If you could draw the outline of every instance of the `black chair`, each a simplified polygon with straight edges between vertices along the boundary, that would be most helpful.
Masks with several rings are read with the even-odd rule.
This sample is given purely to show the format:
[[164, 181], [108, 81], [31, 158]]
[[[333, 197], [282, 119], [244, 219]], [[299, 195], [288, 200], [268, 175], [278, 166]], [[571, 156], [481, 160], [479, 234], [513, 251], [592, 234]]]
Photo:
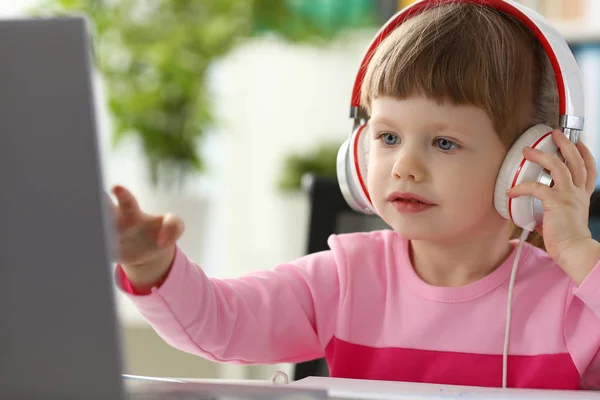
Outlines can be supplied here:
[[589, 227], [592, 234], [592, 237], [598, 241], [600, 241], [600, 187], [597, 187], [595, 192], [592, 195], [590, 203], [589, 220]]
[[[303, 178], [303, 189], [308, 192], [310, 204], [310, 216], [307, 247], [307, 254], [328, 250], [327, 239], [331, 234], [380, 229], [387, 227], [378, 217], [365, 215], [352, 210], [347, 204], [343, 197], [336, 179], [308, 175]], [[294, 381], [310, 376], [329, 376], [329, 372], [324, 359], [318, 359], [297, 364], [294, 373]]]
[[[327, 240], [330, 235], [336, 231], [337, 215], [341, 212], [353, 212], [345, 201], [335, 180], [306, 175], [303, 179], [303, 188], [309, 193], [310, 209], [310, 215], [307, 246], [307, 254], [310, 254], [328, 249]], [[299, 363], [295, 366], [294, 376], [294, 380], [298, 380], [311, 376], [330, 376], [325, 360], [322, 358], [305, 362]]]

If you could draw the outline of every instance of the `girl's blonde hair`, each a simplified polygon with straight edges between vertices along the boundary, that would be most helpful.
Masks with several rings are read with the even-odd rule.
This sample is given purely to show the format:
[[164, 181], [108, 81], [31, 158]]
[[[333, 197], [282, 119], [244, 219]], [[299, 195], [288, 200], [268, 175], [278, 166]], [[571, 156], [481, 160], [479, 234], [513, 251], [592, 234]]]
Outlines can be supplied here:
[[[488, 6], [466, 2], [446, 2], [436, 5], [406, 20], [379, 45], [367, 68], [361, 89], [361, 105], [370, 113], [372, 100], [383, 95], [401, 99], [417, 94], [422, 94], [440, 103], [477, 105], [487, 112], [501, 141], [507, 150], [527, 128], [538, 123], [544, 123], [554, 128], [558, 127], [558, 93], [554, 74], [548, 58], [540, 43], [520, 21]], [[544, 249], [542, 237], [533, 231], [529, 236], [528, 242]], [[515, 225], [510, 238], [518, 237], [520, 230]]]

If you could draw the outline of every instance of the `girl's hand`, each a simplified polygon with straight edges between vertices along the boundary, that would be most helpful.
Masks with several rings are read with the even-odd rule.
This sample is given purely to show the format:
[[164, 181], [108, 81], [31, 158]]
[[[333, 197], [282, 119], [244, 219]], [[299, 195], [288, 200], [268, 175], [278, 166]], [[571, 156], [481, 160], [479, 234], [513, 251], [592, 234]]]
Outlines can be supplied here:
[[538, 233], [542, 234], [547, 253], [573, 278], [572, 267], [567, 267], [571, 262], [576, 251], [581, 251], [593, 241], [588, 225], [590, 198], [595, 189], [596, 179], [598, 175], [594, 158], [589, 150], [582, 141], [575, 145], [559, 129], [552, 132], [553, 139], [566, 161], [566, 165], [559, 157], [528, 147], [523, 150], [524, 157], [528, 160], [538, 164], [549, 171], [554, 182], [552, 188], [538, 182], [527, 182], [517, 185], [508, 191], [507, 195], [514, 198], [524, 195], [531, 195], [541, 201], [544, 209], [543, 224], [535, 229]]
[[115, 186], [112, 190], [117, 200], [117, 204], [112, 204], [118, 235], [118, 260], [131, 283], [139, 287], [150, 285], [158, 280], [168, 271], [175, 253], [175, 243], [183, 233], [184, 227], [181, 219], [172, 214], [160, 215], [151, 215], [143, 212], [140, 208], [136, 199], [130, 191], [121, 186]]

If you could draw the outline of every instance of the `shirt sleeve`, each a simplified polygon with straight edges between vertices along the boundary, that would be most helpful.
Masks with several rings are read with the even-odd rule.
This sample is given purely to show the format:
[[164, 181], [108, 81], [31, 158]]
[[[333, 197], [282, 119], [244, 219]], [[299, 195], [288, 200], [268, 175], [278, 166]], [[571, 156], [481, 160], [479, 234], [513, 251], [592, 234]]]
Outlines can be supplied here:
[[579, 286], [573, 284], [567, 298], [564, 317], [564, 336], [572, 358], [582, 375], [582, 386], [589, 388], [600, 389], [600, 261]]
[[[137, 287], [130, 282], [125, 273], [121, 265], [117, 265], [115, 273], [117, 282], [120, 282], [120, 286], [123, 291], [131, 295], [147, 295], [152, 293], [152, 289], [141, 288]], [[172, 266], [171, 264], [168, 270], [162, 278], [154, 284], [154, 288], [160, 288], [164, 282], [167, 278], [169, 273]]]
[[178, 248], [170, 271], [160, 286], [153, 288], [149, 294], [137, 296], [118, 269], [115, 275], [118, 287], [127, 295], [160, 336], [169, 344], [181, 350], [216, 361], [224, 361], [243, 364], [290, 362], [299, 362], [322, 357], [326, 346], [334, 332], [339, 301], [340, 286], [336, 259], [332, 251], [325, 251], [306, 256], [290, 263], [279, 265], [271, 269], [252, 273], [236, 279], [222, 279], [210, 278]]

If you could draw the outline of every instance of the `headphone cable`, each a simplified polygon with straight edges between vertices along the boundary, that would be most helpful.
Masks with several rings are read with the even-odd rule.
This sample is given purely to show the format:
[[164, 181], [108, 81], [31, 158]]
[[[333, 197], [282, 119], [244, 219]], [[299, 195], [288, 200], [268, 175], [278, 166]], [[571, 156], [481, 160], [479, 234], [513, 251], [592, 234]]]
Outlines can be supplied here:
[[507, 389], [507, 362], [511, 322], [512, 300], [513, 293], [518, 263], [523, 245], [531, 232], [530, 230], [524, 229], [521, 235], [513, 265], [510, 280], [508, 293], [506, 326], [504, 342], [503, 357], [502, 387]]

